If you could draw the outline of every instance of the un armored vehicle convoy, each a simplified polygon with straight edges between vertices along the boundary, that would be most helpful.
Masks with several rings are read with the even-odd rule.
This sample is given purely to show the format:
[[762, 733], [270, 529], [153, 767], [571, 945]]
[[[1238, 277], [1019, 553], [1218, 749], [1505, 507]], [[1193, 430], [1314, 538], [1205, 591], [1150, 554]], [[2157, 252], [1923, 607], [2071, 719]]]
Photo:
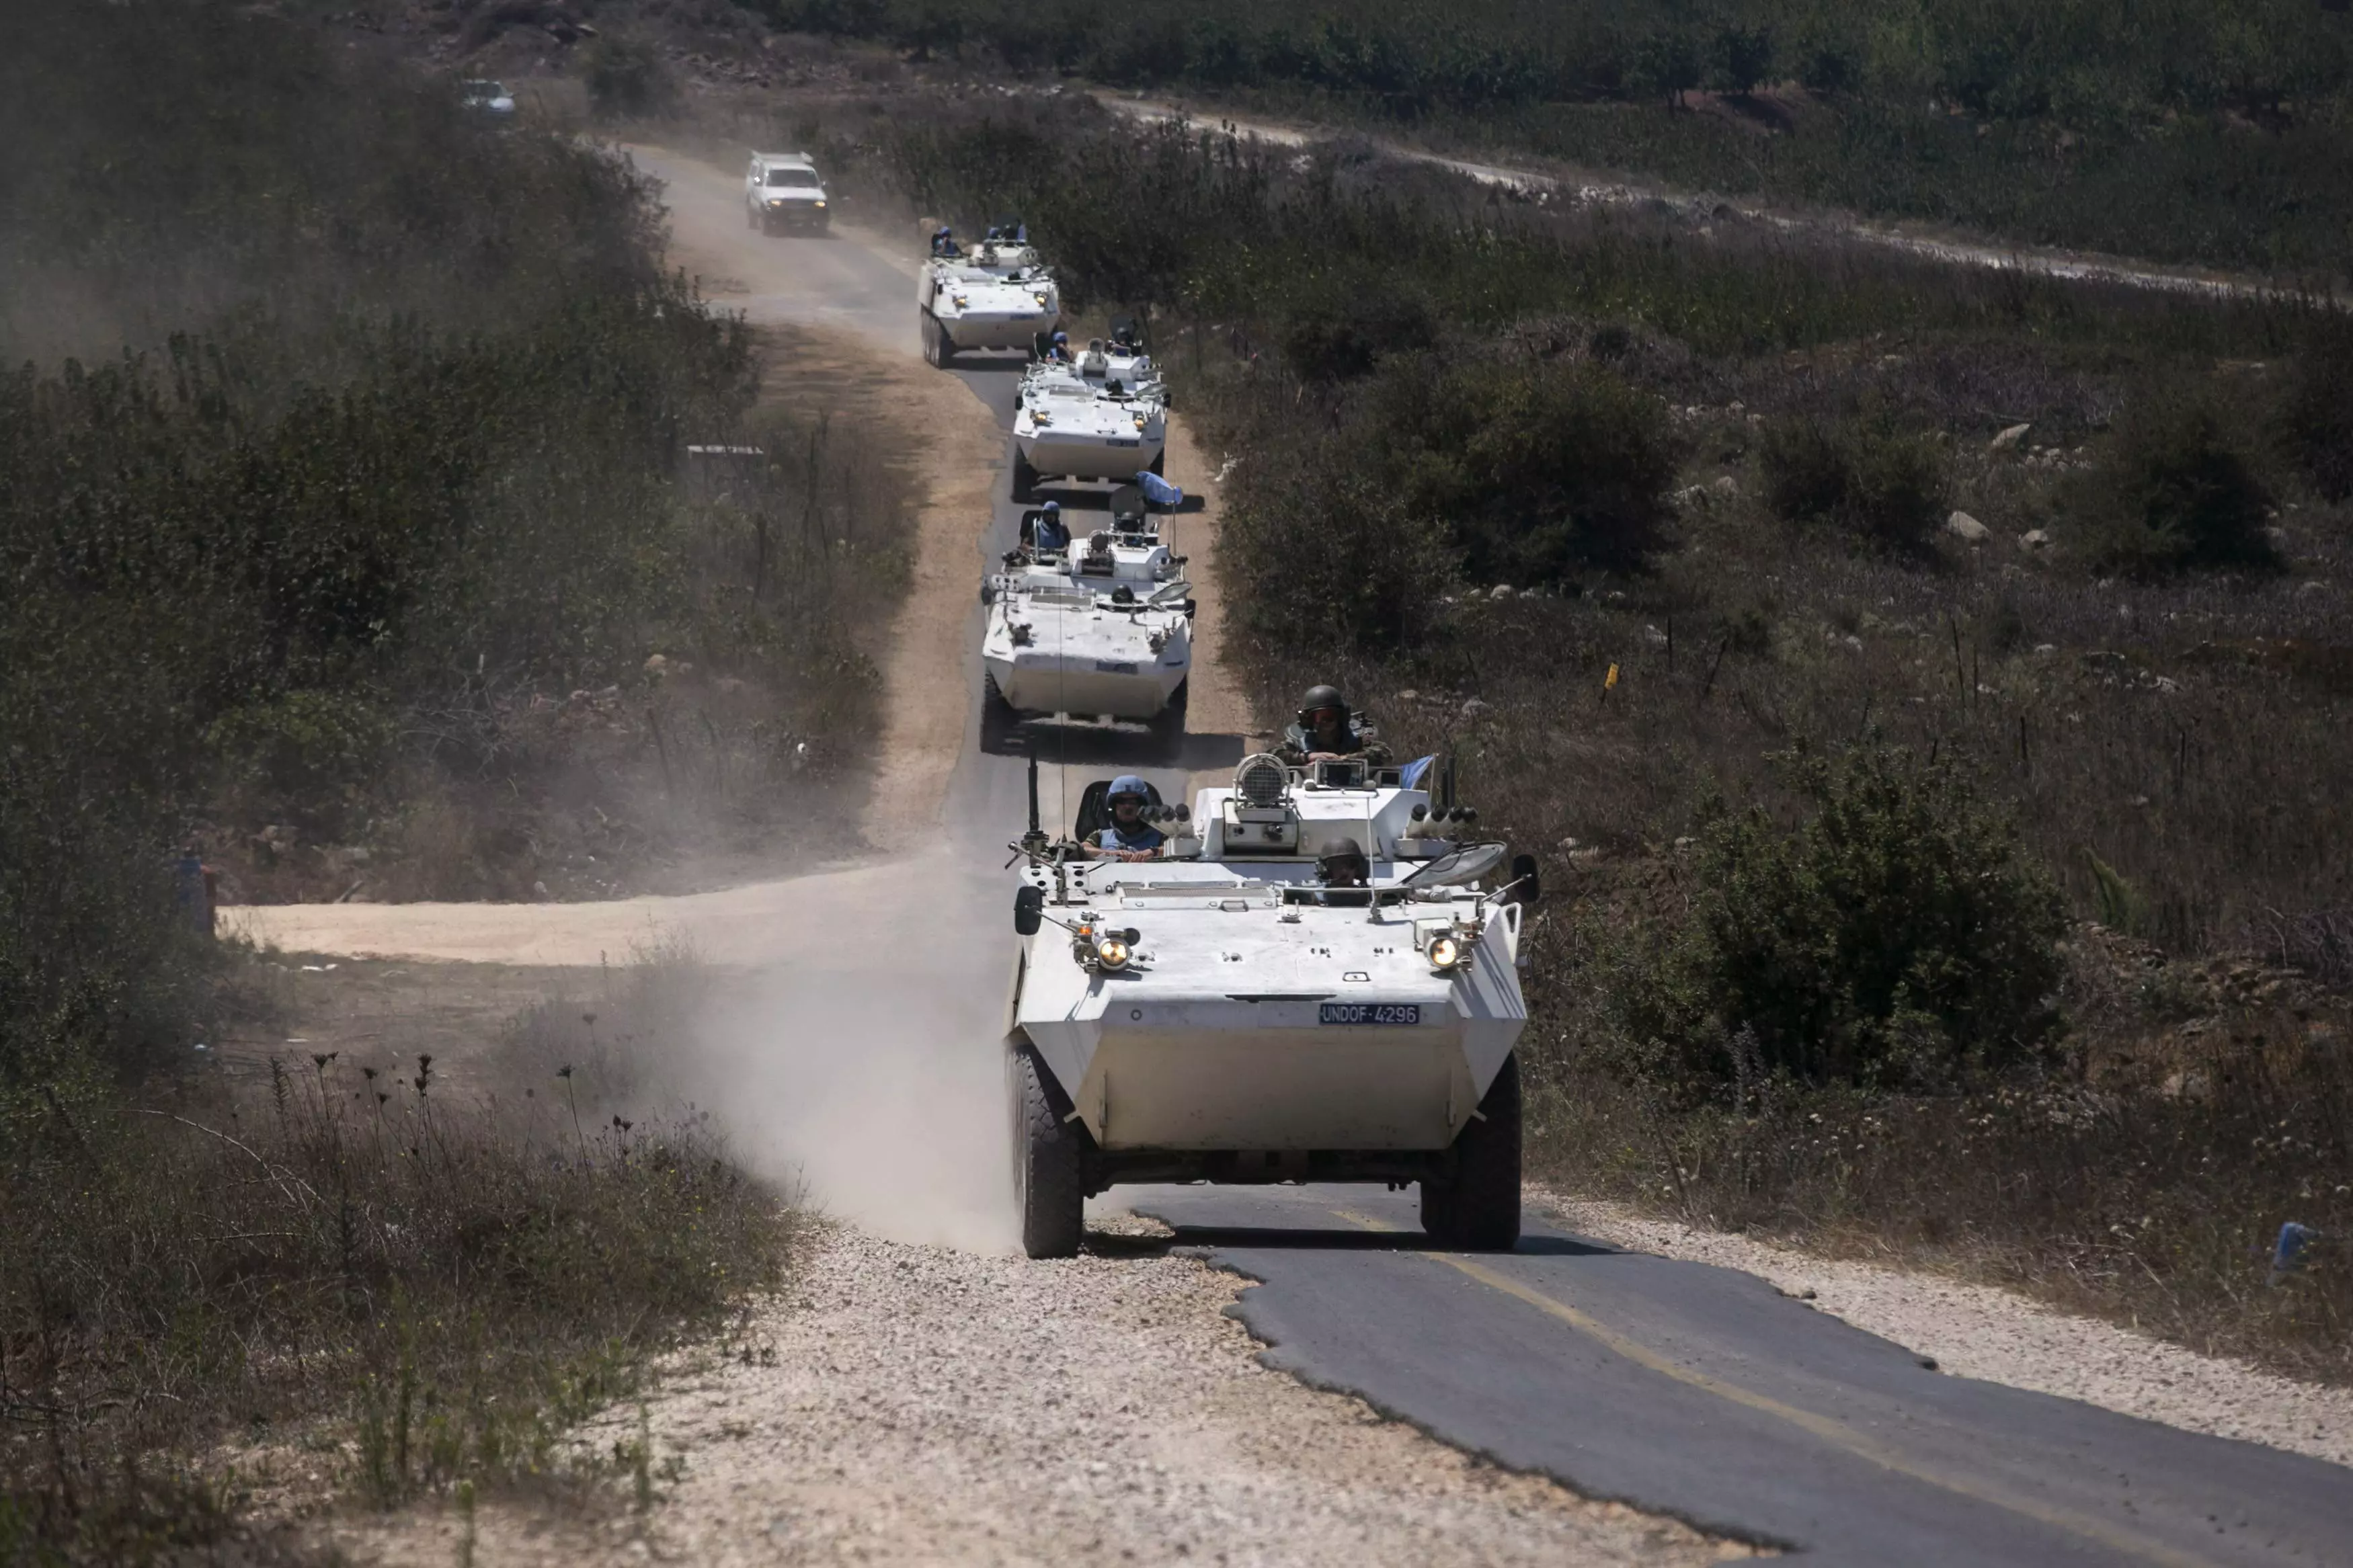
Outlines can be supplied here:
[[824, 232], [829, 227], [829, 195], [811, 160], [803, 153], [756, 153], [752, 155], [745, 177], [746, 224], [765, 234]]
[[946, 230], [935, 237], [934, 252], [917, 279], [918, 302], [925, 358], [934, 365], [946, 366], [959, 351], [1027, 349], [1040, 333], [1051, 333], [1061, 318], [1058, 286], [1018, 220], [1005, 219], [991, 226], [987, 238], [966, 248], [955, 247]]
[[1104, 784], [1089, 787], [1072, 843], [1048, 844], [1033, 805], [1013, 915], [1018, 947], [1005, 1043], [1014, 1171], [1025, 1248], [1031, 1257], [1070, 1256], [1080, 1245], [1083, 1199], [1120, 1183], [1418, 1183], [1423, 1227], [1443, 1246], [1506, 1248], [1518, 1239], [1521, 1095], [1514, 1048], [1527, 1016], [1516, 972], [1525, 913], [1537, 894], [1534, 860], [1480, 839], [1475, 814], [1421, 786], [1434, 766], [1372, 767], [1362, 758], [1319, 759], [1299, 767], [1262, 753], [1243, 759], [1229, 785], [1203, 789], [1190, 805], [1148, 801], [1139, 814], [1159, 841], [1145, 851], [1107, 854], [1088, 842], [1104, 824]]
[[1035, 510], [1021, 518], [1021, 543], [985, 582], [983, 749], [1003, 751], [1015, 726], [1033, 718], [1145, 724], [1157, 750], [1171, 754], [1183, 745], [1194, 607], [1182, 558], [1174, 554], [1140, 492], [1130, 485], [1114, 493], [1108, 524], [1077, 536], [1063, 531], [1059, 507]]

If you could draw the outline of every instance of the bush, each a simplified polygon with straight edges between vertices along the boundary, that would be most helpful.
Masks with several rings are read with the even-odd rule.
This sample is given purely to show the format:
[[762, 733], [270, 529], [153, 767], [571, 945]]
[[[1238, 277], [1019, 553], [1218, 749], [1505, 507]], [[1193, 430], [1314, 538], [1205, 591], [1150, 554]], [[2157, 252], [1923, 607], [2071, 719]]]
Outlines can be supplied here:
[[2207, 404], [2163, 397], [2133, 412], [2089, 475], [2070, 489], [2065, 502], [2084, 526], [2088, 558], [2096, 568], [2152, 574], [2188, 569], [2274, 569], [2281, 563], [2266, 530], [2274, 499], [2245, 450], [2231, 437], [2218, 410]]
[[1367, 374], [1387, 355], [1428, 348], [1435, 339], [1435, 327], [1428, 306], [1421, 300], [1374, 274], [1328, 281], [1306, 293], [1285, 311], [1279, 337], [1286, 362], [1303, 380], [1324, 382], [1352, 379]]
[[1473, 581], [1526, 585], [1558, 584], [1580, 569], [1640, 570], [1662, 543], [1677, 455], [1661, 401], [1599, 365], [1542, 362], [1506, 365], [1473, 363], [1445, 371], [1424, 365], [1389, 380], [1376, 401], [1370, 437], [1411, 512], [1447, 527]]
[[1396, 650], [1420, 641], [1440, 597], [1455, 581], [1451, 551], [1443, 529], [1406, 510], [1397, 497], [1359, 469], [1327, 452], [1309, 452], [1276, 469], [1244, 469], [1230, 489], [1219, 550], [1219, 570], [1250, 634], [1263, 645], [1280, 648], [1312, 647], [1365, 651]]
[[[1787, 829], [1760, 809], [1705, 805], [1694, 858], [1690, 910], [1672, 929], [1648, 936], [1651, 951], [1621, 952], [1613, 1023], [1630, 1044], [1658, 1043], [1704, 1081], [1731, 1079], [1756, 1066], [1806, 1080], [1892, 1086], [1942, 1083], [1968, 1071], [1999, 1069], [2034, 1057], [2055, 1038], [2063, 916], [2056, 883], [2020, 848], [2013, 826], [1950, 765], [1926, 764], [1906, 750], [1871, 745], [1827, 758], [1800, 751], [1779, 760], [1812, 815]], [[1753, 1041], [1757, 1062], [1744, 1065], [1734, 1041]]]
[[649, 40], [627, 35], [608, 34], [598, 38], [587, 51], [584, 69], [592, 112], [602, 121], [650, 118], [667, 114], [676, 108], [679, 96], [677, 82], [657, 46]]
[[2279, 433], [2288, 456], [2303, 468], [2316, 489], [2331, 502], [2353, 499], [2353, 330], [2336, 327], [2320, 331], [2299, 360], [2279, 416]]
[[1948, 468], [1943, 452], [1930, 436], [1901, 434], [1866, 422], [1837, 426], [1819, 419], [1799, 418], [1769, 426], [1759, 456], [1767, 502], [1778, 515], [1794, 521], [1831, 523], [1879, 548], [1909, 552], [1925, 550], [1942, 521], [1949, 490]]

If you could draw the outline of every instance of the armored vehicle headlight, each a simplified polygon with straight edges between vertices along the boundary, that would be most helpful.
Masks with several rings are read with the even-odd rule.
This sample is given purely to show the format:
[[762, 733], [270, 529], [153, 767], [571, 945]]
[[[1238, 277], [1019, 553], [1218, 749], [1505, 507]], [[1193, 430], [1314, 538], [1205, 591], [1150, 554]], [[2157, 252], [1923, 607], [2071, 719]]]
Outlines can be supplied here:
[[1146, 427], [1146, 419], [1141, 416], [1134, 416], [1134, 427], [1140, 432]]
[[1130, 961], [1132, 950], [1126, 941], [1120, 936], [1113, 935], [1104, 938], [1096, 944], [1095, 954], [1098, 963], [1103, 968], [1109, 970], [1124, 969]]
[[1439, 935], [1432, 940], [1426, 950], [1426, 955], [1433, 969], [1440, 971], [1452, 970], [1460, 964], [1463, 956], [1463, 949], [1458, 939], [1451, 935]]
[[786, 204], [782, 198], [769, 198], [766, 205], [771, 207], [781, 207]]
[[968, 307], [968, 296], [962, 294], [954, 294], [952, 298], [952, 302], [955, 308], [961, 310]]
[[1043, 290], [1038, 290], [1033, 293], [1037, 304], [1042, 307], [1049, 304], [1050, 298], [1050, 292]]
[[816, 207], [823, 208], [828, 205], [826, 199], [820, 197], [815, 200], [813, 204]]

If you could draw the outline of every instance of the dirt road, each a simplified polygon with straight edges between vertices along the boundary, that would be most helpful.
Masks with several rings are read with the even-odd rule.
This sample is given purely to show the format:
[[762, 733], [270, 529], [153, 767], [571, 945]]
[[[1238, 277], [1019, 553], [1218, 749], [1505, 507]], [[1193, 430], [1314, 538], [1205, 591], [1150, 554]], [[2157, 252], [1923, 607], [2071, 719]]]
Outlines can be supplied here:
[[[1148, 124], [1188, 117], [1271, 146], [1304, 147], [1338, 137], [1372, 142], [1390, 156], [1450, 171], [1485, 185], [1592, 206], [1643, 207], [1672, 212], [1696, 226], [1732, 217], [1780, 234], [1828, 237], [1952, 266], [2012, 271], [2069, 281], [2100, 283], [2221, 299], [2310, 298], [2310, 292], [2206, 268], [2168, 267], [2119, 257], [1989, 242], [1929, 232], [1921, 226], [1873, 221], [1831, 210], [1803, 213], [1701, 193], [1680, 192], [1641, 182], [1534, 160], [1509, 163], [1451, 156], [1406, 143], [1327, 126], [1232, 116], [1217, 110], [1188, 110], [1182, 103], [1161, 102], [1103, 90], [1094, 95], [1105, 108]], [[2342, 308], [2343, 297], [2327, 297]]]

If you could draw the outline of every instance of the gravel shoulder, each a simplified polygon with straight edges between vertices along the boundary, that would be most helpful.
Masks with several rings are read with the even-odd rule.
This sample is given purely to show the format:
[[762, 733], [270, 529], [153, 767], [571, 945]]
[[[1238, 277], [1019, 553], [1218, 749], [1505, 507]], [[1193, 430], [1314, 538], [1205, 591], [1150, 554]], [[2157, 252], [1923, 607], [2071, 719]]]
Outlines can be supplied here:
[[2339, 1464], [2353, 1465], [2353, 1390], [2297, 1382], [2239, 1362], [2203, 1354], [2105, 1322], [2053, 1310], [2007, 1290], [1861, 1261], [1828, 1258], [1746, 1237], [1641, 1215], [1620, 1204], [1580, 1199], [1555, 1190], [1531, 1186], [1527, 1201], [1567, 1228], [1612, 1245], [1748, 1272], [1852, 1325], [1930, 1357], [1947, 1373], [2050, 1394], [2195, 1432], [2251, 1442]]
[[[478, 1515], [474, 1561], [530, 1567], [647, 1561], [712, 1564], [928, 1562], [992, 1564], [1067, 1560], [1310, 1564], [1700, 1563], [1751, 1555], [1750, 1549], [1466, 1457], [1349, 1397], [1314, 1391], [1258, 1364], [1255, 1343], [1224, 1311], [1247, 1282], [1161, 1250], [1157, 1226], [1102, 1214], [1090, 1256], [1060, 1264], [893, 1243], [843, 1226], [824, 1235], [786, 1297], [760, 1308], [733, 1353], [684, 1363], [647, 1408], [661, 1502], [649, 1516], [501, 1502]], [[456, 1560], [463, 1523], [453, 1514], [413, 1514], [333, 1526], [332, 1542], [359, 1561], [438, 1565]], [[587, 1437], [599, 1447], [637, 1436], [633, 1409]]]

